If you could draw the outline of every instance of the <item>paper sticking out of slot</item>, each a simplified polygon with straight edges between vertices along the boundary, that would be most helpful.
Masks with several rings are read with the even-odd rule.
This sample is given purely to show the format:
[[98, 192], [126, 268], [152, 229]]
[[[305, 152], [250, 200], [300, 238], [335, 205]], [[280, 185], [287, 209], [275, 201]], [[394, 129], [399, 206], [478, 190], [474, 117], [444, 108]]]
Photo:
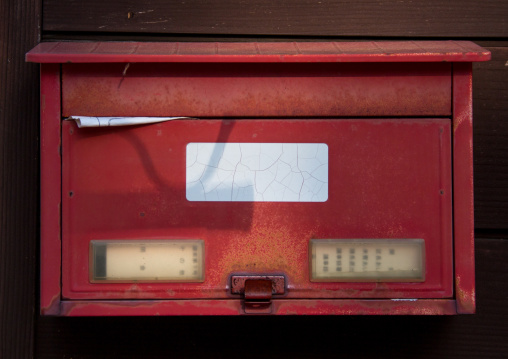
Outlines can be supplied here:
[[178, 119], [188, 119], [188, 117], [101, 117], [79, 116], [71, 116], [65, 120], [74, 120], [79, 128], [99, 127], [122, 126], [127, 126], [149, 124], [163, 122]]

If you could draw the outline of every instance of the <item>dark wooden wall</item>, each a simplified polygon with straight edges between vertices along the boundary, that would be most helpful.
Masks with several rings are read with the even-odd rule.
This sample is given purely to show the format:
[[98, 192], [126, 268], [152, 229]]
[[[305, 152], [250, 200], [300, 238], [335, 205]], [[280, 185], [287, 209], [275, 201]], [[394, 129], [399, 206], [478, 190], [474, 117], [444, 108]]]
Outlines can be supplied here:
[[[377, 357], [499, 358], [508, 356], [508, 246], [508, 2], [504, 0], [415, 0], [411, 1], [399, 0], [224, 0], [148, 1], [50, 0], [1, 0], [0, 5], [0, 226], [0, 358], [69, 358], [256, 357], [319, 357], [327, 355], [358, 358]], [[39, 317], [38, 312], [38, 159], [38, 65], [24, 63], [24, 54], [40, 40], [46, 41], [60, 40], [233, 41], [321, 40], [466, 39], [474, 41], [492, 51], [492, 61], [474, 65], [474, 118], [476, 259], [478, 314], [470, 316], [438, 317], [266, 317], [185, 318], [175, 317], [151, 318], [69, 318]]]

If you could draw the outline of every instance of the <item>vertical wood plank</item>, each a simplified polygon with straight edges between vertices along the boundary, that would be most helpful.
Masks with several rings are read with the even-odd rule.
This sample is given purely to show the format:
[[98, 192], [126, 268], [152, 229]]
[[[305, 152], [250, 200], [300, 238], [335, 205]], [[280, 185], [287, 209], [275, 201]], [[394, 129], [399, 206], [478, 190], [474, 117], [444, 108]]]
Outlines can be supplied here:
[[485, 229], [508, 229], [508, 47], [489, 47], [493, 57], [489, 62], [473, 64], [473, 92], [474, 100], [473, 105], [474, 145], [475, 227]]
[[24, 63], [24, 54], [37, 43], [39, 34], [39, 20], [40, 6], [37, 0], [5, 0], [0, 2], [0, 13], [2, 17], [0, 24], [0, 205], [0, 358], [28, 358], [32, 356], [34, 340], [33, 335], [34, 322], [36, 249], [38, 226], [38, 119], [39, 69], [37, 65]]

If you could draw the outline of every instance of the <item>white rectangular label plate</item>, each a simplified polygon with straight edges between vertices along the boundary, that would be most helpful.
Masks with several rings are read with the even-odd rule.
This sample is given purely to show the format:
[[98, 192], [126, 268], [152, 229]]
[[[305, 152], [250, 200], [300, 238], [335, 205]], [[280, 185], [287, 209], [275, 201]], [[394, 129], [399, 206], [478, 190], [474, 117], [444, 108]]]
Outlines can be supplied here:
[[328, 145], [323, 143], [188, 143], [186, 150], [186, 198], [190, 201], [233, 202], [325, 202], [328, 198]]
[[310, 240], [310, 246], [311, 282], [328, 282], [332, 281], [341, 282], [422, 282], [425, 278], [425, 244], [423, 239], [352, 239], [320, 240]]
[[90, 282], [155, 282], [159, 281], [176, 282], [202, 282], [204, 278], [203, 272], [204, 264], [204, 242], [200, 240], [91, 240], [90, 245]]

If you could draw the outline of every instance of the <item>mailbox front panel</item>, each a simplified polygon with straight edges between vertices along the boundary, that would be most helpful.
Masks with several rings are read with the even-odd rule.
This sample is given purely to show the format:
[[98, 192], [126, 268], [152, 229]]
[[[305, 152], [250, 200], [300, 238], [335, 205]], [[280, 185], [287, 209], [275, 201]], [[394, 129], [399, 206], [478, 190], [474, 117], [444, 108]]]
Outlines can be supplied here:
[[[239, 120], [187, 119], [140, 126], [86, 129], [77, 127], [74, 121], [63, 121], [62, 206], [63, 297], [73, 299], [174, 299], [235, 298], [230, 289], [231, 275], [283, 275], [286, 281], [285, 299], [314, 298], [449, 298], [453, 296], [451, 157], [451, 119], [245, 119]], [[264, 201], [253, 195], [241, 201], [228, 197], [203, 200], [189, 198], [193, 174], [187, 169], [193, 144], [201, 144], [203, 149], [232, 144], [245, 148], [270, 144], [287, 149], [293, 146], [321, 149], [321, 169], [313, 175], [326, 185], [327, 195], [304, 201], [283, 201], [269, 196]], [[311, 240], [341, 240], [402, 241], [410, 239], [424, 240], [424, 280], [348, 282], [329, 280], [321, 282], [311, 279]], [[92, 241], [128, 242], [166, 240], [203, 241], [203, 280], [91, 281], [90, 245]], [[277, 188], [289, 192], [302, 191], [304, 170], [297, 167], [305, 161], [301, 157], [282, 178], [254, 164], [255, 179], [250, 191], [263, 191], [268, 187], [267, 180], [280, 182]], [[274, 149], [271, 160], [275, 164], [280, 156]], [[199, 178], [218, 175], [205, 170]], [[248, 166], [253, 161], [245, 158], [238, 162]], [[283, 157], [278, 164], [278, 171], [284, 171]], [[131, 267], [138, 265], [131, 256], [124, 261], [134, 261]], [[140, 271], [150, 264], [143, 263]]]

